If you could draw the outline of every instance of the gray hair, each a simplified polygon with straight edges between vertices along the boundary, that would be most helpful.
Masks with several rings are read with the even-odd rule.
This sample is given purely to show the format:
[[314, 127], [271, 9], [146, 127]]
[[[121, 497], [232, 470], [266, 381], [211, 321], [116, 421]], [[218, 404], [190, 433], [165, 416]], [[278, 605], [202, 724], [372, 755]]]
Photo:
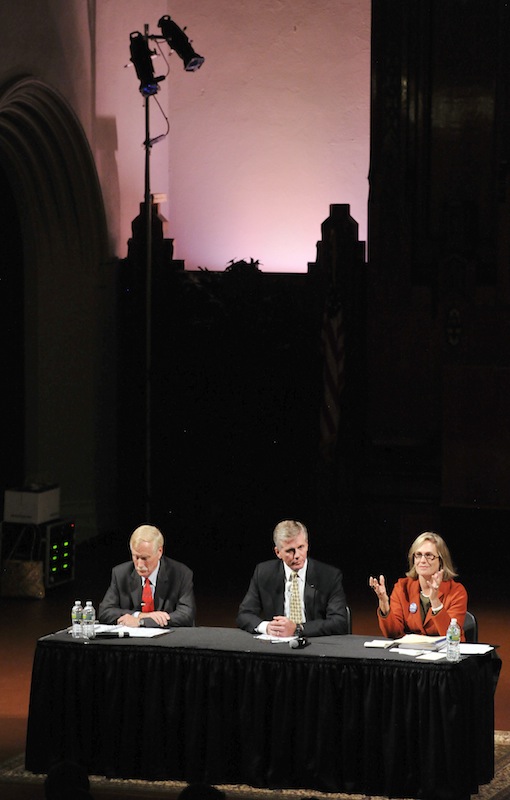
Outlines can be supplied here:
[[294, 520], [283, 520], [277, 524], [273, 532], [273, 540], [274, 544], [278, 549], [285, 542], [295, 538], [300, 534], [304, 535], [306, 541], [308, 541], [308, 532], [306, 526], [301, 522]]
[[129, 543], [131, 549], [140, 544], [140, 542], [145, 541], [153, 544], [154, 552], [164, 545], [164, 538], [160, 530], [155, 526], [147, 524], [143, 524], [135, 529], [131, 535]]

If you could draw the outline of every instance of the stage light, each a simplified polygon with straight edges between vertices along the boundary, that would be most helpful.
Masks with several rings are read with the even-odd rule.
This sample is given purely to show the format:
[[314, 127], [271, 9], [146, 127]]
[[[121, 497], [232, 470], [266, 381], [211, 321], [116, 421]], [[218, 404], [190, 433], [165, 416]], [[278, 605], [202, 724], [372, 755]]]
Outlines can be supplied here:
[[188, 38], [184, 32], [169, 16], [165, 15], [159, 20], [158, 25], [170, 48], [176, 52], [182, 60], [186, 71], [195, 71], [200, 68], [205, 59], [194, 51]]
[[[194, 51], [188, 38], [183, 31], [173, 22], [169, 16], [165, 15], [157, 22], [162, 32], [162, 36], [149, 35], [149, 26], [145, 24], [143, 36], [139, 31], [131, 32], [130, 39], [131, 61], [134, 65], [140, 82], [140, 91], [145, 98], [145, 170], [144, 193], [145, 231], [146, 308], [145, 321], [146, 340], [145, 357], [148, 377], [150, 373], [152, 342], [152, 321], [151, 317], [152, 291], [152, 219], [153, 199], [150, 188], [150, 154], [153, 145], [165, 137], [167, 133], [151, 138], [149, 130], [150, 120], [149, 106], [150, 97], [158, 92], [160, 83], [166, 76], [155, 77], [151, 57], [155, 53], [149, 49], [148, 40], [157, 41], [159, 52], [163, 55], [159, 43], [165, 39], [171, 50], [175, 50], [183, 62], [185, 71], [195, 71], [200, 68], [205, 59]], [[152, 487], [151, 480], [151, 409], [149, 384], [148, 380], [146, 395], [146, 417], [145, 422], [146, 464], [145, 477], [147, 502], [146, 519], [151, 520], [150, 500]], [[160, 104], [156, 99], [161, 112], [165, 116]]]
[[139, 89], [142, 95], [146, 97], [156, 94], [159, 90], [159, 82], [163, 81], [165, 76], [155, 77], [150, 50], [145, 37], [137, 31], [130, 34], [130, 44], [131, 60], [135, 68], [137, 76], [140, 81], [140, 85]]

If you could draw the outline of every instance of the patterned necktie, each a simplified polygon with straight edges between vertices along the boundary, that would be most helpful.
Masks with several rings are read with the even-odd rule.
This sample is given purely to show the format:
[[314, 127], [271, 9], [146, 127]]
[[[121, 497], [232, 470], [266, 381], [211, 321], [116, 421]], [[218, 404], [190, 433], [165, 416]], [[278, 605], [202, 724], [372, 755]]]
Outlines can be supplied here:
[[151, 588], [150, 582], [148, 577], [145, 577], [145, 583], [143, 588], [142, 597], [142, 612], [146, 613], [154, 611], [154, 603]]
[[302, 612], [300, 594], [299, 596], [298, 577], [297, 572], [293, 572], [291, 579], [290, 608], [290, 613], [289, 617], [291, 621], [297, 624], [302, 624]]

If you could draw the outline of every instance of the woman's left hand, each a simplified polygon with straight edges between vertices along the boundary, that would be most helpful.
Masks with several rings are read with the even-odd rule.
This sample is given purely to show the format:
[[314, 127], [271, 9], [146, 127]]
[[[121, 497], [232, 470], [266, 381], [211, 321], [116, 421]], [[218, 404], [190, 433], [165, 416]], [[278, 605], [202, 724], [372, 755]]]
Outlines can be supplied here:
[[443, 580], [443, 576], [444, 570], [442, 569], [436, 572], [426, 581], [429, 588], [429, 595], [431, 603], [432, 608], [436, 607], [439, 603], [438, 602], [438, 594], [441, 583]]

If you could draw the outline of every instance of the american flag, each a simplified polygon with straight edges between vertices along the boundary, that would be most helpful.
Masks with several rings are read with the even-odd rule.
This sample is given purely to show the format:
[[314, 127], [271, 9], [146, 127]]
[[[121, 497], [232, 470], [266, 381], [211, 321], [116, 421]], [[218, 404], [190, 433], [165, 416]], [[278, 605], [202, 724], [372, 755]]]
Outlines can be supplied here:
[[345, 347], [343, 317], [339, 291], [333, 283], [329, 290], [324, 311], [321, 337], [323, 364], [323, 393], [320, 414], [320, 447], [324, 457], [328, 460], [332, 459], [338, 433], [340, 417], [340, 402], [345, 383]]

